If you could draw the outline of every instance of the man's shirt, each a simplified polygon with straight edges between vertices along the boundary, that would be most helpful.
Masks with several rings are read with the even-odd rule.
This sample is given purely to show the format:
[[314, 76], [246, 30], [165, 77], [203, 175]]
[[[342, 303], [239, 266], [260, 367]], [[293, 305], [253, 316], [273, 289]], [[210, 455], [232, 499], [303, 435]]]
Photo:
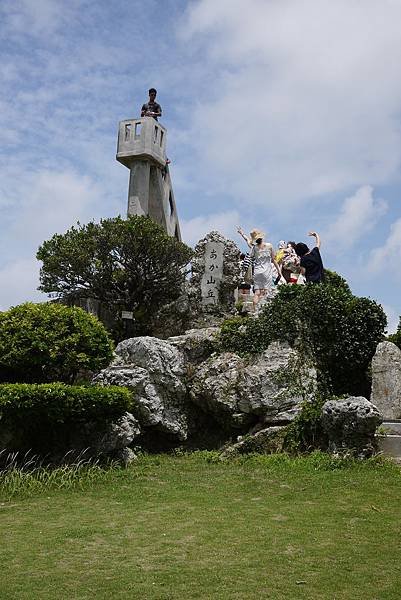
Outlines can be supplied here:
[[[156, 102], [149, 102], [144, 104], [143, 105], [141, 111], [146, 113], [148, 111], [157, 113], [161, 113], [158, 115], [161, 116], [161, 114], [162, 110], [160, 105]], [[152, 118], [154, 118], [158, 120], [156, 116]]]
[[319, 249], [315, 246], [310, 252], [301, 257], [300, 262], [301, 267], [305, 268], [305, 277], [307, 282], [313, 282], [317, 283], [322, 281], [323, 277], [323, 265]]

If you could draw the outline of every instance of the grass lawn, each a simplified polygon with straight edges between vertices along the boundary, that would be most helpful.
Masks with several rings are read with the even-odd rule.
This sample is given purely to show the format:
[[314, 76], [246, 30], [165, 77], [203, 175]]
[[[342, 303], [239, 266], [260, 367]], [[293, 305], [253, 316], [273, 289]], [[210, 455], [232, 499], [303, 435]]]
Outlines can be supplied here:
[[209, 462], [207, 452], [186, 456], [164, 456], [142, 457], [131, 468], [109, 471], [102, 480], [81, 490], [45, 491], [32, 497], [6, 499], [0, 504], [1, 556], [0, 600], [117, 599], [174, 600], [207, 599], [280, 599], [365, 600], [401, 598], [401, 473], [396, 465], [367, 463], [341, 468], [318, 456], [307, 459], [290, 459], [280, 456], [253, 458], [225, 463]]

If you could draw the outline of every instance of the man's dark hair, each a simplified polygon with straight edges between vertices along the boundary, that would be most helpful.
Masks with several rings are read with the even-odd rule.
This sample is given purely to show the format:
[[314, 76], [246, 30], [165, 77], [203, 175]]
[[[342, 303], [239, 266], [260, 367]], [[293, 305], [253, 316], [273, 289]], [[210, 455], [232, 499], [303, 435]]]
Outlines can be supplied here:
[[309, 252], [309, 250], [308, 246], [304, 243], [297, 243], [295, 246], [295, 250], [296, 254], [300, 257], [304, 256], [305, 254]]
[[295, 249], [296, 243], [295, 241], [288, 241], [287, 243], [287, 247], [289, 245], [294, 249]]
[[153, 93], [157, 94], [157, 90], [154, 88], [150, 88], [148, 92], [150, 96], [151, 93]]

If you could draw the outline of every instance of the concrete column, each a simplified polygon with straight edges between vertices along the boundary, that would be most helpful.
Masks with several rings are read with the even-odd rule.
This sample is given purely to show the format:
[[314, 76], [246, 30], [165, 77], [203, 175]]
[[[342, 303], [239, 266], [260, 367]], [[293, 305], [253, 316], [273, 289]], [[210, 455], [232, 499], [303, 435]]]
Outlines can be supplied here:
[[164, 191], [162, 178], [160, 168], [157, 166], [151, 166], [150, 173], [149, 198], [148, 206], [149, 216], [153, 219], [166, 230], [168, 229], [167, 224], [166, 216], [164, 208]]
[[149, 195], [150, 173], [150, 162], [145, 160], [134, 160], [130, 166], [130, 176], [128, 196], [128, 205], [127, 216], [136, 215], [145, 216], [149, 214]]

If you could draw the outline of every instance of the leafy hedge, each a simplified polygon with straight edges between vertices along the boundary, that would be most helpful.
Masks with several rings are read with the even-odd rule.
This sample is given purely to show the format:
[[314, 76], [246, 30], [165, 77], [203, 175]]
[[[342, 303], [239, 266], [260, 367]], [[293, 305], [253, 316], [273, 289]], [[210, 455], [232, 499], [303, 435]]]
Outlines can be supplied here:
[[[106, 387], [96, 386], [71, 386], [60, 383], [51, 384], [0, 384], [0, 445], [18, 448], [31, 448], [42, 451], [49, 451], [62, 444], [60, 439], [73, 424], [111, 421], [118, 418], [132, 407], [132, 395], [128, 389], [115, 386]], [[9, 441], [3, 437], [8, 435]]]
[[72, 383], [81, 370], [99, 370], [108, 365], [112, 358], [113, 345], [107, 331], [97, 318], [76, 307], [69, 307], [55, 303], [25, 303], [0, 314], [0, 381], [12, 383], [16, 382], [39, 383], [58, 381]]
[[282, 286], [278, 294], [263, 310], [258, 319], [233, 318], [224, 322], [221, 330], [220, 343], [222, 350], [233, 351], [241, 354], [261, 352], [267, 348], [271, 342], [277, 340], [286, 341], [293, 345], [297, 343], [302, 352], [310, 356], [317, 366], [330, 392], [339, 395], [344, 393], [369, 394], [369, 384], [368, 369], [377, 345], [382, 339], [386, 323], [386, 317], [382, 307], [372, 300], [353, 296], [344, 286], [324, 285], [311, 285], [302, 286]]
[[60, 423], [71, 421], [109, 420], [119, 416], [129, 409], [132, 403], [132, 397], [130, 391], [124, 387], [112, 386], [107, 387], [95, 386], [72, 386], [61, 383], [51, 384], [0, 384], [0, 420], [24, 421], [29, 418], [31, 424], [45, 418], [49, 424]]

